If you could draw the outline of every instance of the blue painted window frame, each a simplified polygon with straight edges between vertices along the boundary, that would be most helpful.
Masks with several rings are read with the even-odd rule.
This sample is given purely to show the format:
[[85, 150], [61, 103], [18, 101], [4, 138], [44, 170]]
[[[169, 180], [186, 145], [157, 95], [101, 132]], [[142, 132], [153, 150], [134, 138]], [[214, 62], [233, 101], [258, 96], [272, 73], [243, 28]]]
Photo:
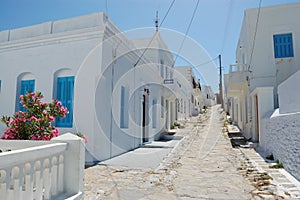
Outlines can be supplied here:
[[292, 33], [288, 33], [286, 34], [279, 34], [273, 35], [274, 49], [274, 54], [275, 58], [281, 58], [294, 57], [293, 46], [293, 40]]
[[157, 105], [157, 101], [158, 100], [154, 99], [152, 101], [152, 128], [156, 128], [157, 126], [157, 107], [156, 103]]
[[126, 92], [126, 88], [125, 86], [121, 86], [120, 103], [120, 128], [128, 128], [128, 114], [129, 114], [128, 112], [127, 105], [128, 101], [127, 103]]
[[[20, 93], [19, 97], [21, 95], [26, 95], [27, 92], [32, 93], [30, 92], [34, 92], [35, 84], [35, 80], [21, 80], [21, 84]], [[20, 102], [19, 105], [19, 111], [25, 112], [26, 110]]]
[[161, 118], [164, 118], [164, 98], [165, 97], [161, 96]]
[[125, 128], [125, 87], [123, 86], [121, 86], [121, 94], [120, 109], [120, 128]]
[[73, 76], [70, 76], [66, 77], [58, 77], [57, 80], [57, 85], [56, 96], [57, 100], [61, 101], [62, 105], [67, 108], [69, 112], [66, 116], [65, 118], [58, 117], [57, 116], [55, 125], [58, 127], [60, 127], [71, 128], [73, 125], [73, 113], [74, 93], [74, 85], [75, 77]]

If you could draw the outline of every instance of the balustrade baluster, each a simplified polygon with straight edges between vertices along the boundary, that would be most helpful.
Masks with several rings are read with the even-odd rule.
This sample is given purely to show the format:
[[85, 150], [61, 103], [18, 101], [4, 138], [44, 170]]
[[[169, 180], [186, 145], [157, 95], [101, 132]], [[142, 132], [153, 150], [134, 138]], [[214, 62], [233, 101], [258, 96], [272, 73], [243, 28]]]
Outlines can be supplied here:
[[8, 174], [6, 170], [0, 170], [0, 197], [4, 199], [7, 199], [7, 195], [8, 187], [6, 186], [10, 185], [6, 182], [10, 179], [7, 178], [7, 174]]
[[35, 200], [42, 200], [43, 198], [43, 175], [42, 171], [43, 171], [41, 163], [41, 161], [36, 161], [34, 167], [35, 167], [35, 171], [34, 188], [35, 188], [34, 197]]
[[51, 189], [51, 161], [49, 159], [45, 159], [43, 165], [44, 169], [43, 170], [43, 175], [44, 179], [43, 177], [44, 193], [44, 200], [49, 200], [51, 197], [51, 191], [50, 193]]
[[23, 166], [17, 166], [19, 167], [14, 167], [12, 170], [13, 189], [13, 199], [16, 200], [21, 200], [22, 196], [21, 192], [22, 190], [23, 171]]
[[51, 160], [52, 165], [51, 170], [51, 195], [56, 195], [57, 193], [57, 185], [58, 175], [57, 171], [58, 172], [57, 158], [55, 155]]
[[58, 169], [58, 192], [63, 192], [63, 188], [64, 190], [63, 186], [64, 182], [63, 184], [64, 170], [64, 159], [63, 155], [61, 155], [59, 156]]
[[32, 200], [33, 198], [33, 179], [34, 167], [34, 163], [27, 163], [25, 166], [24, 170], [25, 174], [25, 196], [24, 194], [25, 199]]

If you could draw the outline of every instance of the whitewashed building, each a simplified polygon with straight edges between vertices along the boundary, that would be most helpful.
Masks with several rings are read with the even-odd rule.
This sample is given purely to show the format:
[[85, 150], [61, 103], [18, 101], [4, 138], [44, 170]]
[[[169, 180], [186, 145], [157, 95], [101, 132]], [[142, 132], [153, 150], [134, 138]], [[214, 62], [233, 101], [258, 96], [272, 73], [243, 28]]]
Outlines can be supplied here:
[[[129, 40], [108, 18], [104, 13], [95, 13], [89, 15], [62, 20], [44, 23], [32, 26], [10, 30], [0, 31], [0, 115], [11, 115], [20, 109], [19, 96], [27, 91], [40, 91], [45, 95], [45, 100], [58, 99], [69, 109], [70, 113], [64, 120], [58, 120], [55, 125], [59, 128], [61, 134], [68, 132], [81, 132], [89, 138], [86, 147], [86, 162], [93, 162], [110, 158], [125, 152], [157, 138], [161, 132], [167, 131], [175, 120], [175, 101], [178, 88], [176, 84], [164, 84], [171, 80], [173, 75], [172, 68], [173, 58], [158, 32], [153, 34], [153, 49], [142, 56], [142, 52], [147, 46], [142, 42]], [[0, 131], [3, 132], [5, 128], [4, 124], [0, 124]], [[159, 51], [161, 47], [165, 51]]]
[[177, 100], [177, 120], [183, 120], [190, 117], [191, 116], [197, 116], [201, 111], [203, 107], [204, 103], [203, 97], [201, 92], [201, 88], [199, 80], [196, 77], [193, 71], [191, 66], [176, 66], [175, 69], [175, 79], [182, 88], [180, 91], [181, 92], [178, 96]]
[[261, 122], [267, 113], [279, 107], [278, 94], [278, 85], [282, 83], [300, 69], [300, 58], [297, 53], [300, 52], [300, 26], [299, 22], [300, 12], [300, 3], [299, 3], [251, 9], [245, 11], [244, 17], [236, 52], [236, 63], [230, 66], [229, 74], [225, 76], [226, 80], [226, 87], [228, 111], [233, 119], [243, 131], [247, 138], [251, 138], [255, 142], [264, 143], [262, 135]]
[[236, 51], [236, 63], [230, 66], [228, 74], [224, 76], [224, 80], [226, 95], [226, 107], [233, 120], [242, 130], [245, 136], [258, 144], [258, 148], [264, 152], [266, 156], [272, 155], [275, 159], [282, 163], [285, 169], [293, 175], [296, 179], [300, 180], [300, 175], [299, 171], [300, 163], [299, 155], [300, 151], [300, 106], [299, 102], [300, 98], [298, 90], [300, 82], [300, 57], [298, 56], [300, 51], [300, 26], [299, 22], [300, 12], [300, 3], [289, 4], [246, 10]]
[[210, 107], [216, 104], [216, 95], [214, 94], [212, 89], [211, 86], [206, 85], [202, 85], [201, 87], [202, 91], [202, 97], [204, 101], [204, 106], [206, 107]]

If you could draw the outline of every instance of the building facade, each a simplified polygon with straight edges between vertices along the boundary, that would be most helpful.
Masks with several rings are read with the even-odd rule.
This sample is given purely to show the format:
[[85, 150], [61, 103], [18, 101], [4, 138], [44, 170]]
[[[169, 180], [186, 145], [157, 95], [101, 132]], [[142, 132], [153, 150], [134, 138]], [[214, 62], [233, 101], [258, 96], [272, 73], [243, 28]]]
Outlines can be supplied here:
[[[10, 115], [21, 109], [19, 102], [19, 96], [27, 91], [39, 91], [43, 93], [47, 102], [58, 98], [70, 112], [65, 119], [57, 120], [55, 125], [59, 128], [61, 134], [69, 132], [75, 133], [80, 132], [86, 135], [89, 140], [86, 146], [86, 162], [94, 162], [110, 158], [135, 148], [145, 143], [157, 139], [162, 132], [168, 131], [175, 120], [176, 109], [175, 104], [176, 95], [180, 88], [175, 84], [166, 84], [169, 80], [173, 80], [173, 57], [157, 31], [153, 36], [153, 49], [142, 56], [144, 50], [147, 46], [145, 42], [141, 42], [134, 40], [129, 40], [126, 35], [113, 24], [104, 13], [95, 13], [89, 15], [45, 23], [17, 29], [0, 31], [0, 115]], [[0, 129], [3, 133], [5, 128], [4, 124], [0, 124]]]
[[226, 93], [227, 99], [226, 106], [233, 120], [243, 131], [246, 137], [251, 139], [255, 142], [261, 143], [262, 137], [261, 121], [267, 113], [279, 107], [278, 94], [278, 85], [286, 80], [300, 69], [300, 57], [298, 56], [300, 39], [300, 25], [298, 21], [300, 10], [300, 3], [290, 4], [252, 9], [246, 10], [244, 16], [243, 22], [236, 51], [236, 63], [231, 65], [229, 70], [229, 74], [225, 76]]

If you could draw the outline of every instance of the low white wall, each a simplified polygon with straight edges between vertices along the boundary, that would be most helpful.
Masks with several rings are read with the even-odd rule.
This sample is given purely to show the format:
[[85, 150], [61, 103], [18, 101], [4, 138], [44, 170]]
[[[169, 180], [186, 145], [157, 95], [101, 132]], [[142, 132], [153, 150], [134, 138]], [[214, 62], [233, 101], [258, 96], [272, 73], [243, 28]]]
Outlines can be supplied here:
[[0, 199], [22, 199], [26, 200], [37, 199], [83, 199], [84, 183], [84, 163], [85, 157], [84, 152], [85, 146], [83, 140], [71, 133], [68, 133], [61, 136], [54, 138], [50, 141], [0, 140], [0, 148], [2, 152], [0, 154]]
[[261, 136], [262, 138], [260, 146], [266, 151], [267, 155], [273, 154], [274, 158], [282, 162], [285, 169], [290, 173], [297, 179], [300, 180], [300, 118], [300, 113], [296, 113], [284, 115], [280, 114], [278, 108], [274, 113], [269, 113], [262, 121], [262, 132]]
[[16, 29], [10, 31], [10, 35], [9, 40], [18, 40], [22, 39], [35, 37], [45, 35], [50, 34], [51, 28], [51, 22], [46, 22], [41, 24], [25, 27], [24, 27]]
[[[98, 27], [102, 27], [104, 23], [104, 13], [93, 13], [93, 14], [82, 16], [72, 18], [68, 19], [60, 20], [52, 22], [47, 22], [30, 26], [18, 28], [17, 29], [0, 31], [0, 42], [5, 42], [25, 39], [32, 38], [40, 36], [46, 36], [50, 34], [52, 34], [83, 29]], [[111, 28], [115, 25], [110, 24]]]
[[300, 76], [300, 71], [298, 71], [298, 72], [294, 74], [284, 82], [278, 86], [279, 101], [280, 113], [281, 114], [292, 113], [296, 112], [300, 112], [300, 93], [298, 92], [299, 90]]

